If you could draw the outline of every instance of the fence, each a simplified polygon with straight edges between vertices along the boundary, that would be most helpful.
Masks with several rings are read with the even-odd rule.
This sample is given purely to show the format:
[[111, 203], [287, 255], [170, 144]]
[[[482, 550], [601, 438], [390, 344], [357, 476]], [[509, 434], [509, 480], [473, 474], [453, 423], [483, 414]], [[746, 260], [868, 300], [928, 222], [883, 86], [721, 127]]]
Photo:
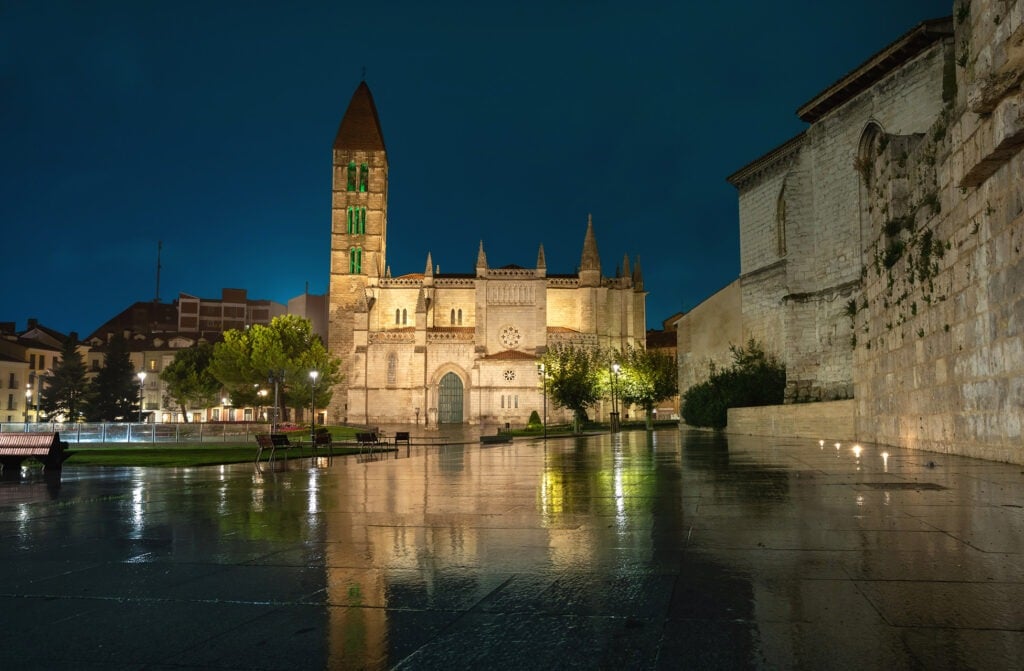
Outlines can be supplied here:
[[265, 433], [271, 430], [271, 424], [244, 422], [211, 423], [64, 423], [9, 422], [0, 424], [0, 432], [59, 432], [61, 440], [71, 443], [198, 443], [255, 442], [256, 433]]

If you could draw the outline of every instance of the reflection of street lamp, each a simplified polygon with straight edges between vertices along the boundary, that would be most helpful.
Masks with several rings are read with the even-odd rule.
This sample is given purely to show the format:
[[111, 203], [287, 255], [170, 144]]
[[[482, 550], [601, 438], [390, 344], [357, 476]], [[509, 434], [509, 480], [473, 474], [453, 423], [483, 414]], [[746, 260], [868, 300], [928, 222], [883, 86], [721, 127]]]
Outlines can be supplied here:
[[315, 390], [317, 378], [319, 373], [315, 370], [311, 370], [309, 374], [312, 381], [311, 388], [311, 444], [315, 444], [315, 427], [316, 423], [315, 406]]
[[617, 380], [620, 370], [620, 365], [614, 362], [611, 367], [612, 410], [610, 414], [610, 427], [612, 432], [617, 432], [619, 429], [619, 416], [617, 400]]
[[547, 406], [546, 397], [546, 367], [544, 363], [538, 363], [538, 374], [541, 378], [543, 399], [543, 431], [544, 438], [546, 441], [547, 433]]
[[139, 382], [139, 422], [142, 423], [143, 421], [144, 389], [144, 382], [147, 375], [146, 371], [141, 371], [137, 373], [137, 375]]

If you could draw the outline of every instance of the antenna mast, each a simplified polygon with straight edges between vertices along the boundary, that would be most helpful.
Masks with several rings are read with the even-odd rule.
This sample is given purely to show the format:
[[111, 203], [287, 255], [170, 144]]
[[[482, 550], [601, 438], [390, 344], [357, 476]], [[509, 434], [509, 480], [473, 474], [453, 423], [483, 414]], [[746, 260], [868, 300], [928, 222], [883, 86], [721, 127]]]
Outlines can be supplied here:
[[162, 241], [158, 241], [158, 251], [156, 271], [156, 292], [154, 302], [156, 303], [160, 303], [160, 285], [161, 261]]

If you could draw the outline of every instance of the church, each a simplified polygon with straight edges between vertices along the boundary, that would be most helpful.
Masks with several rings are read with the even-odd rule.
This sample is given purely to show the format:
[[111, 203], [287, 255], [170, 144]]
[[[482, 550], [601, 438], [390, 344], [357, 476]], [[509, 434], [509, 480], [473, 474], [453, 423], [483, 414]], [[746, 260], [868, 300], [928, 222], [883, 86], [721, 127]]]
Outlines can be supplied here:
[[525, 425], [534, 410], [541, 416], [547, 404], [548, 422], [566, 421], [567, 415], [545, 401], [537, 365], [545, 351], [558, 343], [616, 349], [645, 346], [645, 294], [639, 258], [631, 266], [627, 255], [615, 277], [603, 277], [593, 224], [589, 215], [582, 236], [582, 249], [577, 273], [548, 274], [543, 245], [539, 244], [534, 267], [512, 265], [496, 268], [488, 265], [484, 242], [480, 240], [474, 272], [440, 273], [427, 252], [423, 271], [393, 275], [387, 261], [388, 229], [388, 160], [379, 118], [371, 91], [364, 81], [358, 86], [341, 121], [333, 146], [328, 350], [342, 360], [343, 381], [335, 387], [329, 413], [335, 421], [371, 425], [386, 423]]

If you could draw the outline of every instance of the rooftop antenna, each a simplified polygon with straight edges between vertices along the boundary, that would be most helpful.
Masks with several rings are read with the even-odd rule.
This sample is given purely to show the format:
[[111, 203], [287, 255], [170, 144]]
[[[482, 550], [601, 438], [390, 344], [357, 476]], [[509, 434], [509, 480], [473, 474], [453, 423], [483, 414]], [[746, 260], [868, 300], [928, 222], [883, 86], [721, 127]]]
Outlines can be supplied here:
[[158, 241], [158, 251], [156, 273], [156, 292], [154, 302], [156, 303], [160, 303], [160, 284], [161, 262], [162, 241]]

